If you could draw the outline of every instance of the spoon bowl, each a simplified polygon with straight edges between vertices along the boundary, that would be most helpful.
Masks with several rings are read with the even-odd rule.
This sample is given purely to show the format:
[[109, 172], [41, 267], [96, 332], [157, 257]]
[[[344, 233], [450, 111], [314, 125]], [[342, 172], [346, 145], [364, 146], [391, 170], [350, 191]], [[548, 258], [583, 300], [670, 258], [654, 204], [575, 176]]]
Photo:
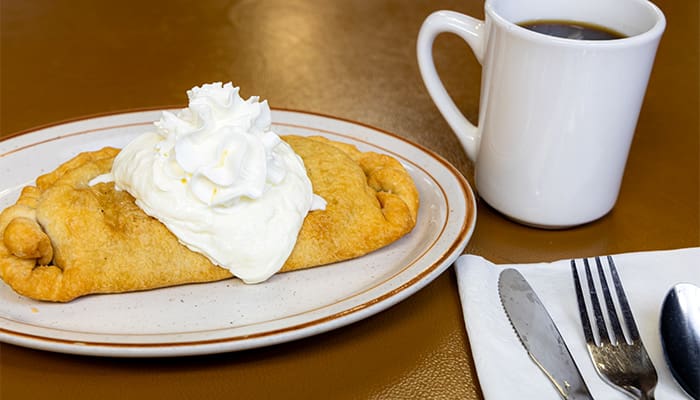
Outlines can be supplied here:
[[667, 363], [673, 375], [682, 388], [694, 399], [700, 400], [700, 288], [694, 285], [686, 283], [682, 283], [674, 286], [667, 295], [662, 306], [660, 321], [660, 333], [662, 345]]

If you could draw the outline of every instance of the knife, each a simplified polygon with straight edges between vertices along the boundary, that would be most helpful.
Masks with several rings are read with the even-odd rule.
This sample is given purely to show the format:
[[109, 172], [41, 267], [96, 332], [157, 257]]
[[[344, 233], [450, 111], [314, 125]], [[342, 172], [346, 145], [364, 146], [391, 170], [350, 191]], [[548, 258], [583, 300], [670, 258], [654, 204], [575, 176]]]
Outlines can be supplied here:
[[532, 288], [519, 271], [512, 269], [505, 269], [499, 276], [498, 284], [499, 296], [509, 320], [517, 335], [533, 361], [553, 384], [563, 399], [572, 400], [593, 399], [560, 333], [545, 308]]

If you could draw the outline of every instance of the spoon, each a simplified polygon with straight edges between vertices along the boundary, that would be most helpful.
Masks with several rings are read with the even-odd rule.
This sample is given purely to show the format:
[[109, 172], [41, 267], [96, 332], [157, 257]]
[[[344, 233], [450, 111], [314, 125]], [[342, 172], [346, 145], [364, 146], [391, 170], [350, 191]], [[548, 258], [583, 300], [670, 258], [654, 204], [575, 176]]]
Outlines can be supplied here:
[[662, 345], [667, 362], [673, 375], [682, 388], [695, 400], [700, 400], [700, 287], [687, 283], [682, 283], [674, 286], [666, 296], [662, 307], [660, 321], [660, 332]]

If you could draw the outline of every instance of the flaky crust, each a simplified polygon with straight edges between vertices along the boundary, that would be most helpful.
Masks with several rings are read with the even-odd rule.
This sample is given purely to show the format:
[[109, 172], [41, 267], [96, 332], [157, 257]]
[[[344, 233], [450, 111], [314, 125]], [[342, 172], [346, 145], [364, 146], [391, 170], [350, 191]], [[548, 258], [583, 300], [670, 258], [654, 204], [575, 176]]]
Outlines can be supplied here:
[[[15, 205], [8, 207], [0, 215], [0, 277], [18, 293], [39, 300], [65, 302], [87, 294], [128, 292], [189, 283], [207, 282], [231, 278], [230, 271], [212, 264], [202, 255], [189, 250], [162, 224], [142, 211], [127, 192], [115, 190], [112, 183], [88, 184], [92, 179], [110, 170], [118, 149], [105, 148], [97, 151], [81, 153], [52, 172], [37, 178], [36, 185], [25, 187]], [[417, 190], [410, 176], [398, 161], [386, 155], [360, 152], [353, 146], [318, 137], [287, 136], [283, 137], [303, 159], [315, 192], [327, 201], [327, 209], [309, 212], [303, 224], [295, 247], [281, 271], [289, 271], [327, 264], [360, 256], [387, 245], [409, 232], [416, 223], [419, 202]]]
[[315, 193], [327, 200], [325, 211], [313, 211], [307, 215], [293, 251], [281, 271], [287, 271], [325, 264], [361, 256], [395, 241], [410, 231], [415, 224], [418, 210], [418, 193], [410, 176], [399, 162], [392, 157], [372, 152], [362, 153], [351, 145], [331, 141], [322, 137], [285, 136], [284, 140], [302, 157]]

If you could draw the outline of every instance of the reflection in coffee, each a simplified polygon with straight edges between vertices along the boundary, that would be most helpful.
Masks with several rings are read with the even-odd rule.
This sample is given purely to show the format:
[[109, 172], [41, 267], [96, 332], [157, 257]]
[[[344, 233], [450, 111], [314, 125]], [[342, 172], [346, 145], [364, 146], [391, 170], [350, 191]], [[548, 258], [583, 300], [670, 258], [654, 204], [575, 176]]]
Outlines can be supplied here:
[[577, 40], [609, 40], [625, 38], [627, 36], [609, 28], [598, 25], [587, 23], [574, 21], [560, 20], [536, 20], [534, 21], [529, 21], [518, 24], [522, 27], [540, 33], [552, 36]]

